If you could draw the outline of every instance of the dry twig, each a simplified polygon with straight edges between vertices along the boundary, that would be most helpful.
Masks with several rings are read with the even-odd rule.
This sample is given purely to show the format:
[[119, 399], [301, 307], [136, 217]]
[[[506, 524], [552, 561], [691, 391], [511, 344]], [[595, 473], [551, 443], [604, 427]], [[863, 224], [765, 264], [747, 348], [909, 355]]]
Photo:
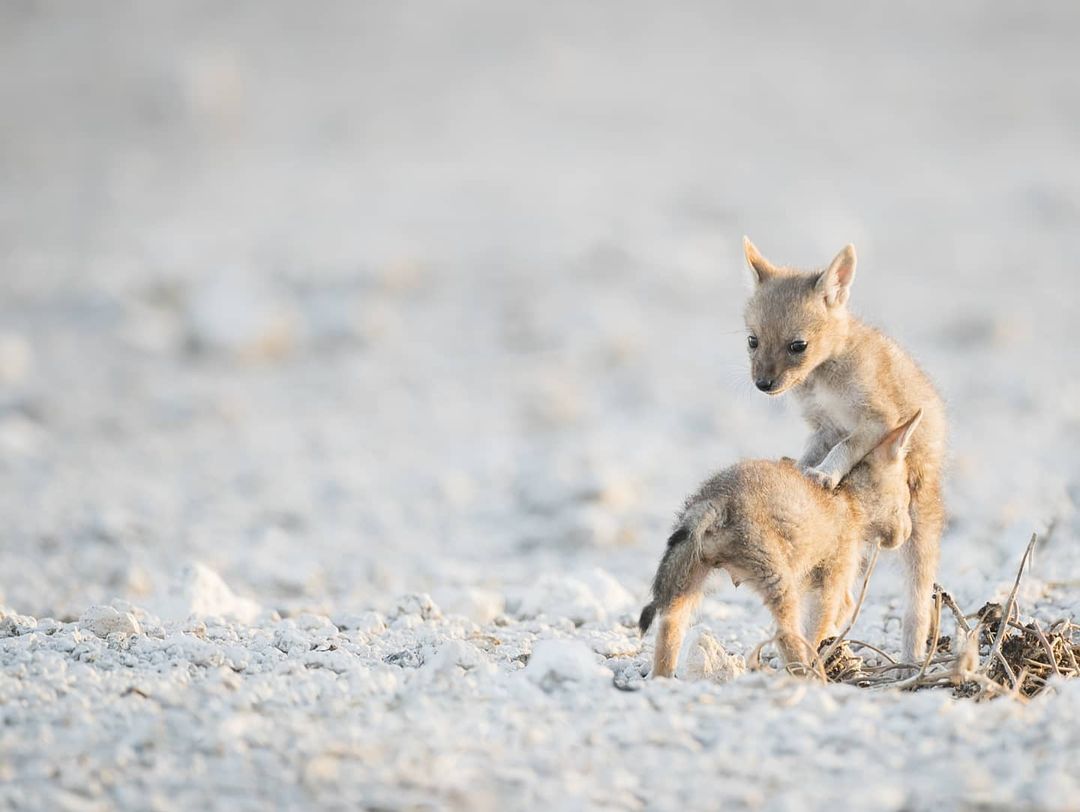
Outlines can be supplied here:
[[1016, 597], [1022, 577], [1038, 538], [1034, 532], [1023, 556], [1011, 591], [1003, 612], [1003, 616], [986, 662], [982, 670], [983, 674], [989, 670], [996, 656], [1002, 663], [1014, 686], [1017, 684], [1015, 675], [1007, 661], [1000, 653], [1001, 645], [1007, 631], [1008, 622], [1011, 618], [1013, 609], [1016, 605]]

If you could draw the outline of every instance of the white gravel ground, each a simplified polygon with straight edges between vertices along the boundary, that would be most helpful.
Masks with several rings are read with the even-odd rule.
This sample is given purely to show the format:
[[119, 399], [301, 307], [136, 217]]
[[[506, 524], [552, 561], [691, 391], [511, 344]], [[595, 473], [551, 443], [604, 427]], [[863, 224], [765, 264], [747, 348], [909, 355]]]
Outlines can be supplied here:
[[[743, 358], [741, 233], [779, 261], [823, 263], [848, 240], [860, 250], [852, 307], [903, 340], [936, 379], [950, 404], [953, 446], [940, 580], [968, 610], [1006, 594], [1030, 532], [1050, 530], [1021, 593], [1024, 611], [1046, 619], [1080, 615], [1080, 391], [1076, 349], [1080, 309], [1080, 65], [1074, 45], [1077, 14], [1064, 4], [856, 7], [581, 4], [326, 4], [317, 11], [275, 4], [108, 3], [90, 8], [17, 1], [0, 8], [0, 709], [0, 806], [16, 809], [1048, 809], [1080, 807], [1080, 684], [1064, 684], [1028, 705], [958, 701], [941, 692], [879, 693], [745, 672], [741, 661], [769, 632], [769, 617], [754, 597], [717, 580], [675, 681], [638, 682], [652, 649], [633, 627], [674, 509], [707, 473], [740, 457], [796, 453], [805, 432], [793, 408], [753, 393]], [[902, 586], [895, 561], [884, 559], [855, 636], [897, 650]]]

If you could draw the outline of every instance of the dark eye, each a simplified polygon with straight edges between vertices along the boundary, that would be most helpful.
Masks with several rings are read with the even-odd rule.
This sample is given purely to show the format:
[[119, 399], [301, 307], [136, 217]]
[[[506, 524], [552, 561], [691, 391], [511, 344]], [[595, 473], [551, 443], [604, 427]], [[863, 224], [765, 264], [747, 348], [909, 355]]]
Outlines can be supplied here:
[[795, 340], [789, 343], [788, 349], [791, 353], [798, 354], [805, 352], [807, 348], [807, 342], [803, 340]]
[[753, 335], [749, 335], [747, 341], [748, 345], [750, 349], [756, 349], [759, 344], [758, 338]]

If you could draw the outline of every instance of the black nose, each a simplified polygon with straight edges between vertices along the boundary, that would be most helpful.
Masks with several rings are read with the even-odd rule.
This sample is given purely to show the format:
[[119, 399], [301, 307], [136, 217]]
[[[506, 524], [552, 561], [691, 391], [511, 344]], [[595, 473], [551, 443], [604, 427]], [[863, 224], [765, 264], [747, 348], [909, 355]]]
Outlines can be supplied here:
[[758, 389], [764, 392], [771, 391], [775, 385], [775, 380], [771, 379], [766, 379], [757, 379], [755, 382]]

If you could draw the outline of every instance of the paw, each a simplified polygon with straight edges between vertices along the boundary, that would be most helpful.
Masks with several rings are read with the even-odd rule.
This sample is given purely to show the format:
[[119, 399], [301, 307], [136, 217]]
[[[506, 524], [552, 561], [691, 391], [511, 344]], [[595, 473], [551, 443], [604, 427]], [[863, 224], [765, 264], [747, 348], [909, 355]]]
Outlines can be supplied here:
[[838, 478], [833, 474], [823, 471], [818, 468], [811, 467], [804, 470], [804, 474], [813, 482], [825, 489], [830, 491], [834, 489], [838, 483]]

